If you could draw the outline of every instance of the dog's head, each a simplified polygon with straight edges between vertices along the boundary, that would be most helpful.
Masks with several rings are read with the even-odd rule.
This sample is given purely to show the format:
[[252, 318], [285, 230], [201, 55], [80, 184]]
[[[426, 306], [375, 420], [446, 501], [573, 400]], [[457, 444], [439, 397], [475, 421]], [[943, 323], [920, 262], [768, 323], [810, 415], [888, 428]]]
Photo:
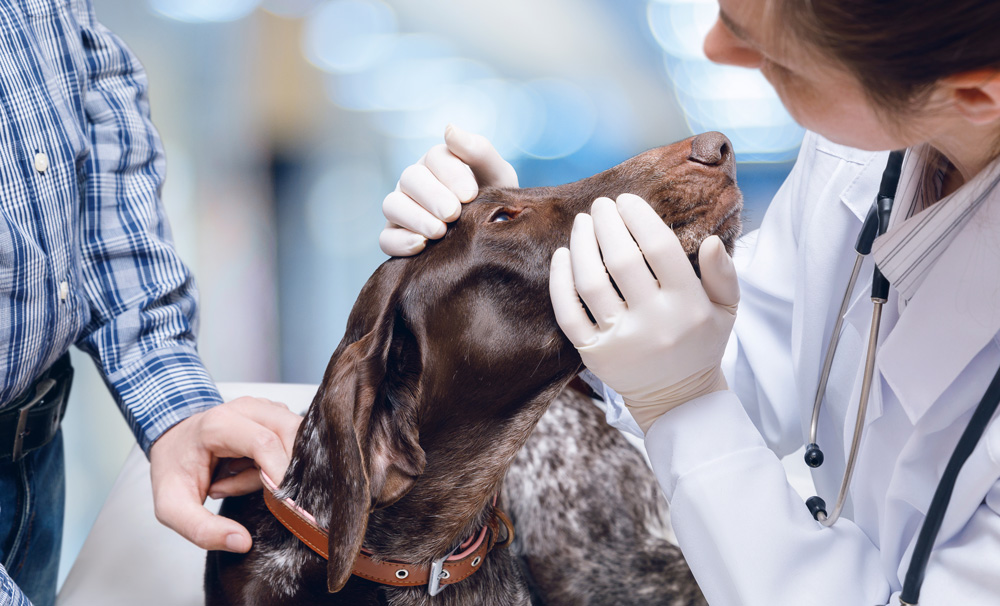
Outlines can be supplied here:
[[[416, 257], [391, 259], [382, 265], [363, 288], [349, 319], [346, 335], [336, 350], [302, 429], [286, 482], [327, 486], [331, 533], [328, 588], [336, 592], [346, 583], [373, 510], [390, 506], [406, 495], [410, 503], [433, 503], [443, 492], [468, 509], [464, 525], [499, 487], [507, 468], [551, 400], [581, 368], [580, 357], [556, 325], [548, 293], [549, 262], [556, 247], [568, 245], [573, 219], [599, 197], [633, 193], [647, 200], [674, 229], [692, 260], [702, 239], [718, 233], [730, 251], [740, 229], [741, 194], [736, 186], [733, 152], [727, 139], [715, 132], [643, 153], [596, 176], [563, 186], [529, 189], [484, 188], [442, 238]], [[314, 457], [319, 451], [326, 465], [302, 465], [300, 451], [305, 440]], [[463, 525], [437, 531], [463, 532]]]

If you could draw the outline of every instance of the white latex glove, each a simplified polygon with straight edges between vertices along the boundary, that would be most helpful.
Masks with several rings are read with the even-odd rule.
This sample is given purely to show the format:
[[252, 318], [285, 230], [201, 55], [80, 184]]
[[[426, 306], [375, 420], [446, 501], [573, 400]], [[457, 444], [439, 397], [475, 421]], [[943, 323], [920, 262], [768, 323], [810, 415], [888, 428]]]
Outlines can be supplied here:
[[[595, 200], [590, 214], [577, 215], [572, 231], [570, 249], [559, 248], [551, 258], [550, 292], [557, 322], [579, 352], [586, 367], [621, 395], [643, 433], [666, 411], [701, 395], [727, 388], [720, 364], [735, 318], [740, 292], [732, 261], [718, 236], [708, 237], [698, 250], [702, 277], [699, 281], [675, 234], [643, 199], [631, 194], [620, 195], [615, 203], [606, 197]], [[596, 320], [596, 325], [588, 316], [580, 297]], [[612, 284], [611, 278], [622, 293], [620, 297]]]
[[439, 239], [445, 234], [448, 223], [460, 217], [461, 205], [475, 199], [481, 186], [518, 187], [518, 179], [513, 167], [501, 157], [490, 142], [483, 136], [466, 132], [450, 124], [445, 131], [445, 143], [433, 147], [415, 164], [404, 169], [396, 188], [383, 200], [383, 212], [388, 221], [379, 238], [381, 250], [392, 256], [411, 256], [422, 251], [428, 239]]

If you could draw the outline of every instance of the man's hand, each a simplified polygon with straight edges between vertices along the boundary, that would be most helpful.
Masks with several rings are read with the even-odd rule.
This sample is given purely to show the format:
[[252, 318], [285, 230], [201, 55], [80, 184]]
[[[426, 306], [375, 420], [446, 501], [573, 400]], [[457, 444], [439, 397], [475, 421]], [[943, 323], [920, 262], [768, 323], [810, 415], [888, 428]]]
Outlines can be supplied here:
[[250, 458], [272, 478], [280, 482], [289, 463], [296, 433], [302, 417], [290, 411], [285, 405], [258, 398], [242, 397], [190, 417], [172, 427], [155, 442], [150, 451], [151, 473], [155, 513], [158, 520], [203, 549], [245, 552], [250, 549], [252, 541], [248, 531], [235, 521], [211, 513], [202, 506], [207, 496], [215, 498], [249, 493], [261, 487], [257, 469], [252, 465], [243, 465], [242, 471], [213, 482], [213, 472], [221, 458]]
[[394, 256], [411, 256], [422, 251], [428, 239], [439, 239], [445, 234], [448, 224], [460, 216], [462, 204], [469, 202], [476, 197], [481, 186], [518, 187], [518, 179], [513, 167], [503, 159], [486, 138], [449, 125], [445, 132], [445, 143], [433, 147], [415, 164], [405, 168], [395, 190], [386, 196], [383, 203], [383, 212], [388, 221], [380, 236], [380, 246], [385, 253]]

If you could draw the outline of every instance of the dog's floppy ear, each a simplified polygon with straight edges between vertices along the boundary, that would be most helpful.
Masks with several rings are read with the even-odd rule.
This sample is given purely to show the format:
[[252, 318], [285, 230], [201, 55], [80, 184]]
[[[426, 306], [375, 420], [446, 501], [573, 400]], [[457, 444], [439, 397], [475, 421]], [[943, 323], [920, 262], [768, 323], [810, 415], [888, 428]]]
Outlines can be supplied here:
[[[407, 377], [388, 376], [401, 373], [414, 374], [412, 366], [420, 362], [412, 336], [395, 313], [385, 309], [372, 330], [355, 342], [343, 346], [328, 367], [314, 404], [321, 407], [329, 456], [332, 504], [329, 545], [328, 590], [336, 593], [346, 584], [364, 538], [369, 514], [374, 508], [390, 505], [406, 493], [424, 469], [425, 455], [419, 444], [415, 410], [406, 390]], [[404, 383], [401, 394], [395, 383]]]

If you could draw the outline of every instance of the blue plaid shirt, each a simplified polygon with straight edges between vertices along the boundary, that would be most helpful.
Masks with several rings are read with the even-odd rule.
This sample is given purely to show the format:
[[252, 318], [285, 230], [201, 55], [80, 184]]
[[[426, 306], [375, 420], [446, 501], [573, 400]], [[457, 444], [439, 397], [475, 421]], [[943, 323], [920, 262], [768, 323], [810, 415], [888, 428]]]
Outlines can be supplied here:
[[[144, 451], [167, 429], [194, 413], [222, 402], [219, 394], [196, 351], [196, 292], [192, 277], [175, 250], [160, 197], [166, 164], [159, 136], [150, 120], [146, 77], [140, 63], [121, 40], [97, 22], [90, 0], [0, 0], [0, 321], [0, 406], [12, 400], [74, 343], [93, 357]], [[0, 606], [27, 604], [0, 567]]]

